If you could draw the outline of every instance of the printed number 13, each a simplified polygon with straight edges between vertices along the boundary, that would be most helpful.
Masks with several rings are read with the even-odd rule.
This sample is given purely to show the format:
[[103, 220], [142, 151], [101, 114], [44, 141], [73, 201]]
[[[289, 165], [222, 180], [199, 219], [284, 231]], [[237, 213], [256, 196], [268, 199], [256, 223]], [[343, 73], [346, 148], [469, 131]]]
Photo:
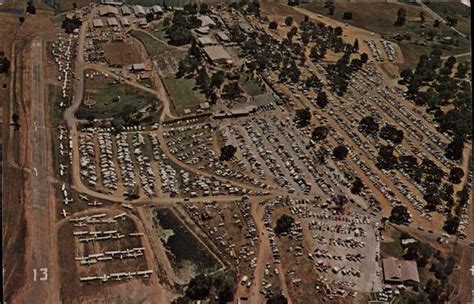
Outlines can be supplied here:
[[[46, 281], [48, 278], [48, 269], [46, 268], [41, 268], [39, 269], [42, 275], [39, 279], [41, 281]], [[37, 272], [38, 273], [37, 269], [33, 269], [34, 278], [33, 276], [34, 281], [37, 281], [38, 276]]]

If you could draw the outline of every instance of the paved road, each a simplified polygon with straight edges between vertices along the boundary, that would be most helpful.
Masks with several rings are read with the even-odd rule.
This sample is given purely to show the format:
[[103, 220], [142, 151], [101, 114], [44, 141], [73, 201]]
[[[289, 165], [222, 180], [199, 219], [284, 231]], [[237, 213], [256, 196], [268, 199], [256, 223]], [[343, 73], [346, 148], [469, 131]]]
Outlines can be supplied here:
[[28, 152], [31, 162], [31, 173], [29, 177], [30, 186], [32, 190], [27, 197], [26, 205], [28, 226], [27, 261], [26, 269], [27, 277], [27, 286], [22, 303], [59, 303], [59, 290], [56, 286], [56, 276], [54, 270], [57, 266], [52, 257], [55, 256], [51, 250], [57, 250], [54, 245], [55, 239], [54, 225], [55, 217], [54, 201], [50, 199], [50, 191], [48, 181], [48, 160], [49, 148], [46, 131], [43, 67], [43, 43], [36, 39], [32, 44], [31, 115], [30, 126], [28, 130], [29, 146]]

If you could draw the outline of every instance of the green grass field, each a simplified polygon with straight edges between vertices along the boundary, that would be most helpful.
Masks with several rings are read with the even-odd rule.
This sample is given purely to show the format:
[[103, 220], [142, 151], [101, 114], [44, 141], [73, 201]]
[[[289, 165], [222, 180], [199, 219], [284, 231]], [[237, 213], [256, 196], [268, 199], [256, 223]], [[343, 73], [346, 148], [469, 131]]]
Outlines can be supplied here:
[[167, 42], [168, 41], [166, 38], [167, 35], [165, 31], [166, 31], [166, 29], [163, 24], [163, 20], [160, 20], [160, 21], [152, 26], [148, 31], [148, 32], [154, 36], [159, 39]]
[[247, 77], [250, 75], [244, 74], [243, 74], [239, 80], [239, 82], [245, 92], [249, 95], [253, 97], [256, 96], [263, 94], [266, 92], [264, 85], [260, 86], [258, 82], [250, 77]]
[[159, 41], [150, 36], [150, 34], [138, 31], [133, 31], [131, 34], [143, 43], [149, 55], [155, 60], [163, 75], [163, 81], [172, 100], [175, 111], [181, 114], [185, 108], [196, 109], [199, 105], [201, 103], [206, 101], [206, 97], [197, 90], [194, 90], [195, 84], [195, 79], [177, 79], [175, 75], [176, 73], [179, 61], [183, 59], [186, 55], [186, 51], [168, 45], [164, 42]]
[[430, 2], [425, 4], [442, 17], [445, 18], [448, 16], [454, 17], [458, 19], [458, 23], [456, 27], [458, 30], [467, 35], [470, 35], [470, 27], [471, 17], [470, 8], [466, 6], [459, 2]]
[[[157, 98], [153, 96], [142, 92], [125, 84], [116, 83], [111, 79], [101, 75], [99, 76], [95, 76], [93, 80], [86, 78], [85, 85], [84, 100], [92, 100], [97, 102], [90, 108], [83, 103], [82, 102], [76, 114], [76, 116], [81, 119], [86, 119], [90, 114], [99, 119], [112, 118], [118, 115], [124, 106], [128, 104], [136, 106], [137, 109], [141, 109]], [[120, 96], [119, 100], [114, 100], [116, 96]], [[90, 71], [85, 72], [90, 74]]]
[[195, 79], [177, 79], [173, 77], [167, 77], [163, 79], [163, 80], [170, 96], [172, 100], [174, 107], [177, 112], [181, 112], [188, 108], [193, 110], [199, 107], [199, 104], [206, 101], [206, 97], [195, 88], [196, 83]]

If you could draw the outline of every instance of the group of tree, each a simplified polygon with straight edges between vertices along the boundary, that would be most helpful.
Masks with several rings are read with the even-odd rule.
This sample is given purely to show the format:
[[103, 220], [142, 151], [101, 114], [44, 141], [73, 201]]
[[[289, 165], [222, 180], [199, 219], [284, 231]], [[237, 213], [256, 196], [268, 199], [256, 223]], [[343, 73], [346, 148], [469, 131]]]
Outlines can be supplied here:
[[286, 233], [286, 234], [289, 233], [295, 222], [294, 218], [285, 214], [283, 214], [277, 221], [275, 226], [274, 231], [277, 235], [280, 235]]
[[411, 216], [408, 212], [408, 210], [405, 206], [401, 205], [396, 205], [398, 206], [393, 207], [389, 219], [390, 222], [399, 225], [408, 224], [410, 221]]
[[82, 24], [82, 21], [76, 16], [71, 17], [73, 18], [65, 18], [62, 23], [62, 29], [64, 29], [65, 33], [71, 34], [75, 30], [80, 28]]
[[383, 139], [389, 141], [394, 144], [397, 145], [401, 144], [403, 140], [404, 136], [404, 134], [403, 130], [398, 129], [394, 126], [390, 124], [386, 124], [380, 131], [379, 136]]
[[166, 32], [170, 39], [169, 43], [178, 46], [188, 44], [193, 41], [193, 36], [191, 30], [201, 25], [201, 21], [197, 18], [196, 14], [198, 13], [198, 7], [196, 3], [192, 4], [188, 4], [183, 7], [183, 10], [175, 11], [173, 16], [172, 23], [167, 29]]
[[[453, 56], [448, 57], [444, 62], [441, 58], [442, 53], [440, 49], [434, 48], [429, 55], [422, 54], [414, 71], [407, 69], [402, 70], [400, 77], [400, 84], [406, 85], [408, 96], [416, 105], [423, 106], [427, 106], [428, 113], [432, 113], [436, 122], [438, 123], [438, 131], [449, 134], [453, 139], [446, 147], [445, 153], [447, 158], [454, 160], [460, 160], [462, 157], [464, 142], [472, 137], [472, 95], [470, 82], [464, 80], [469, 70], [470, 63], [458, 63], [456, 72], [453, 71], [456, 65], [456, 58]], [[442, 107], [450, 106], [448, 110], [443, 110]], [[428, 90], [422, 90], [423, 87], [428, 87]]]
[[232, 301], [234, 297], [236, 279], [234, 274], [226, 272], [214, 275], [210, 275], [200, 274], [191, 279], [191, 280], [186, 287], [185, 292], [183, 296], [173, 301], [173, 304], [182, 304], [211, 299], [217, 302], [211, 302], [222, 304], [227, 303]]
[[341, 57], [335, 64], [331, 64], [327, 66], [328, 77], [331, 87], [335, 93], [342, 96], [346, 91], [348, 87], [349, 81], [352, 73], [356, 72], [361, 69], [363, 65], [368, 59], [367, 54], [363, 54], [358, 58], [354, 58], [350, 60], [351, 53], [355, 52], [355, 49], [358, 48], [358, 41], [356, 40], [353, 45], [348, 44], [344, 53]]
[[379, 124], [376, 120], [374, 116], [369, 115], [362, 118], [359, 123], [358, 130], [363, 134], [367, 136], [371, 136], [375, 138], [377, 135], [379, 131]]
[[237, 149], [235, 146], [231, 145], [227, 145], [221, 148], [221, 150], [220, 159], [224, 161], [228, 161], [234, 158]]
[[428, 244], [424, 243], [425, 242], [416, 241], [405, 246], [403, 258], [407, 260], [414, 260], [417, 262], [417, 266], [422, 268], [426, 266], [432, 257], [434, 252], [432, 247]]
[[242, 90], [238, 82], [237, 81], [234, 81], [227, 83], [223, 86], [222, 93], [222, 97], [225, 99], [230, 99], [228, 100], [235, 99], [241, 97], [242, 91]]

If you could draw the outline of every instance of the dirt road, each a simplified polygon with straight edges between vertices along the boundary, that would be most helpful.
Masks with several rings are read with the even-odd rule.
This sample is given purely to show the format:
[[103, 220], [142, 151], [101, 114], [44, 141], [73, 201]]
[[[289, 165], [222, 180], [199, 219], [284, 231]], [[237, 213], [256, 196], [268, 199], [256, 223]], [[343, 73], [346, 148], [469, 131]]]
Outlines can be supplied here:
[[43, 64], [43, 53], [44, 43], [36, 38], [32, 43], [31, 107], [28, 132], [29, 144], [28, 154], [31, 171], [28, 182], [30, 190], [26, 201], [27, 235], [27, 261], [26, 265], [27, 281], [24, 292], [20, 294], [20, 299], [17, 303], [59, 303], [59, 290], [57, 276], [57, 262], [55, 222], [56, 221], [54, 196], [48, 181], [48, 175], [50, 167], [49, 147], [47, 137], [45, 106]]

